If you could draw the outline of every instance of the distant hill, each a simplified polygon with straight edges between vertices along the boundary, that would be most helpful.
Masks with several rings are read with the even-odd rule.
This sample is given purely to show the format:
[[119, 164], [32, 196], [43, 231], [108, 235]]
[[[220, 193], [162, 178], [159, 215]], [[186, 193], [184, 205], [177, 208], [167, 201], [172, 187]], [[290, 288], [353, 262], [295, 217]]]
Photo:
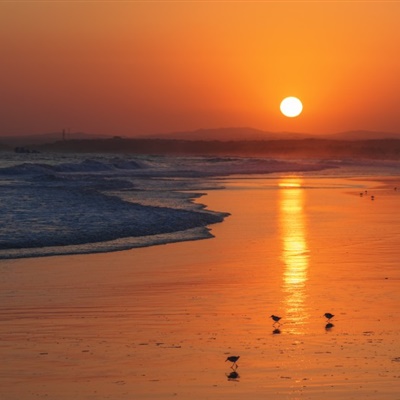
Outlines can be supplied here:
[[192, 131], [187, 131], [166, 133], [146, 135], [140, 136], [141, 139], [153, 139], [176, 140], [205, 141], [232, 141], [255, 140], [286, 140], [311, 138], [313, 135], [301, 133], [285, 132], [273, 132], [265, 131], [248, 127], [228, 127], [226, 128], [200, 129]]

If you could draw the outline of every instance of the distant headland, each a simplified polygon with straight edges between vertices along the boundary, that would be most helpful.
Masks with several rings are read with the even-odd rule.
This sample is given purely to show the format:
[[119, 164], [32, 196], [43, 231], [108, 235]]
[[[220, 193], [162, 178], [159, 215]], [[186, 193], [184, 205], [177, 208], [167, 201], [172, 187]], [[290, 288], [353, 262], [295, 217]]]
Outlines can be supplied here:
[[136, 137], [90, 135], [82, 133], [64, 134], [66, 132], [41, 135], [11, 136], [0, 137], [0, 151], [16, 151], [21, 153], [54, 152], [100, 153], [118, 153], [141, 154], [214, 156], [259, 156], [281, 158], [352, 158], [383, 159], [400, 160], [400, 134], [365, 131], [353, 131], [321, 136], [287, 132], [275, 133], [262, 131], [250, 128], [223, 128], [219, 129], [205, 129], [194, 131]]

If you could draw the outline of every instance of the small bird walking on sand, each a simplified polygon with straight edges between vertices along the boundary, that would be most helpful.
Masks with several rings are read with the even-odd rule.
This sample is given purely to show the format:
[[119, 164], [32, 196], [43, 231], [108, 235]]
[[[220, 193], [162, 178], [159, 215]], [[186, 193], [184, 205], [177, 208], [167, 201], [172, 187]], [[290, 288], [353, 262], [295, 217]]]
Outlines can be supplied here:
[[324, 315], [327, 319], [329, 321], [332, 317], [333, 319], [334, 315], [330, 313], [325, 313]]
[[232, 369], [235, 365], [236, 369], [238, 366], [236, 363], [240, 357], [241, 356], [230, 356], [225, 360], [226, 361], [224, 362], [229, 361], [233, 363], [231, 367]]
[[275, 325], [275, 323], [279, 323], [279, 322], [281, 318], [281, 317], [273, 315], [269, 316], [273, 319], [274, 323]]

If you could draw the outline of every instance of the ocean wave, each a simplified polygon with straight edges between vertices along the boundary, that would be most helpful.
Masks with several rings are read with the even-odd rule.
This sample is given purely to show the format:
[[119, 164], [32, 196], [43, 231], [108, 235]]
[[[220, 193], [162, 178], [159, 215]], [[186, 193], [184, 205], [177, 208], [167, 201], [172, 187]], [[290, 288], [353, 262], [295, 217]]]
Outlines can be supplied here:
[[179, 169], [178, 162], [174, 163], [167, 159], [135, 159], [120, 157], [102, 157], [78, 159], [67, 159], [63, 157], [58, 160], [54, 158], [47, 163], [40, 159], [35, 162], [25, 162], [0, 168], [0, 183], [1, 187], [0, 210], [2, 216], [2, 225], [0, 231], [0, 258], [13, 258], [57, 254], [73, 252], [86, 252], [109, 251], [143, 245], [182, 240], [193, 236], [193, 229], [202, 229], [197, 232], [198, 238], [210, 237], [206, 226], [223, 221], [227, 214], [205, 210], [202, 205], [193, 203], [192, 199], [201, 195], [180, 191], [198, 187], [189, 180], [157, 179], [157, 175], [163, 176], [163, 172]]
[[0, 250], [0, 259], [10, 259], [67, 255], [85, 254], [110, 252], [126, 250], [142, 247], [147, 247], [157, 245], [196, 240], [209, 239], [214, 237], [206, 226], [182, 231], [177, 231], [169, 233], [146, 236], [120, 238], [115, 240], [74, 245], [52, 246], [48, 247], [12, 249]]
[[[14, 160], [9, 156], [6, 162], [0, 163], [0, 211], [2, 215], [2, 225], [0, 231], [0, 258], [9, 258], [85, 252], [111, 251], [126, 248], [210, 237], [208, 225], [224, 221], [228, 213], [207, 210], [203, 205], [192, 200], [201, 196], [208, 190], [219, 187], [218, 180], [206, 179], [221, 176], [244, 174], [284, 173], [288, 172], [307, 173], [329, 169], [341, 170], [344, 164], [314, 160], [285, 161], [261, 158], [221, 157], [190, 157], [95, 155], [90, 157], [79, 155], [36, 155], [29, 155], [25, 161], [18, 154]], [[380, 168], [396, 168], [393, 163], [389, 165], [380, 163]], [[359, 167], [367, 169], [370, 164]], [[344, 167], [354, 169], [354, 165]]]
[[36, 174], [72, 173], [87, 173], [108, 172], [116, 170], [135, 170], [147, 168], [147, 166], [143, 163], [131, 160], [127, 161], [117, 158], [115, 159], [104, 162], [91, 159], [86, 159], [78, 163], [62, 163], [58, 165], [52, 165], [40, 163], [24, 163], [9, 167], [1, 168], [0, 170], [0, 174], [5, 175], [21, 175], [25, 174], [29, 175]]
[[[146, 206], [125, 201], [115, 196], [106, 195], [94, 190], [68, 190], [57, 188], [42, 188], [39, 196], [35, 187], [20, 188], [14, 187], [5, 187], [2, 191], [2, 199], [0, 203], [0, 211], [3, 216], [3, 228], [0, 232], [0, 250], [36, 248], [104, 242], [121, 238], [145, 236], [175, 232], [205, 226], [222, 221], [226, 214], [222, 213], [206, 212]], [[17, 198], [21, 200], [16, 209], [16, 202], [11, 200]], [[4, 256], [6, 252], [2, 251], [0, 257]]]

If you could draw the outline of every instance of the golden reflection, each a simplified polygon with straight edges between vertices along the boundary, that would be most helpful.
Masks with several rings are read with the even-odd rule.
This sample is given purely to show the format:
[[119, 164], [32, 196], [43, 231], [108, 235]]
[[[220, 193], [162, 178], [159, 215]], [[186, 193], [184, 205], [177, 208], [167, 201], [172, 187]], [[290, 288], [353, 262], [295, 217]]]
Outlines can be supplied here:
[[283, 277], [284, 303], [286, 314], [286, 319], [296, 326], [295, 332], [303, 325], [308, 316], [305, 306], [307, 273], [309, 264], [308, 248], [306, 238], [306, 230], [304, 212], [304, 190], [301, 185], [301, 178], [286, 178], [279, 183], [280, 189], [280, 223], [282, 242], [282, 259], [285, 267]]

